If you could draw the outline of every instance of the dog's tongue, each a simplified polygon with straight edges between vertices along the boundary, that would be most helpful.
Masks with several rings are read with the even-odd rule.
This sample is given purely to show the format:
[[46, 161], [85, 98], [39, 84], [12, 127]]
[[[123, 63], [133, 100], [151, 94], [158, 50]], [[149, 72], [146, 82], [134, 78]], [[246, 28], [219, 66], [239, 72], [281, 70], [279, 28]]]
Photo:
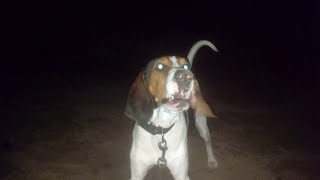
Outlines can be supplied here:
[[169, 103], [172, 103], [174, 99], [174, 96], [171, 96], [169, 99]]
[[177, 99], [177, 97], [171, 96], [172, 97], [168, 98], [168, 103], [173, 105], [174, 104], [181, 103], [179, 101], [182, 99]]

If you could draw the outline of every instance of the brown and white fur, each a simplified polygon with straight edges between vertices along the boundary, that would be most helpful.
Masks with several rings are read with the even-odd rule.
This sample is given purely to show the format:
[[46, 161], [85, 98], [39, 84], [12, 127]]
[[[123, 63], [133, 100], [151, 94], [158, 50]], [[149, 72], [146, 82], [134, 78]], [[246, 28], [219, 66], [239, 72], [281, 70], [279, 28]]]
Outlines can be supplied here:
[[130, 155], [131, 180], [142, 180], [150, 168], [157, 164], [158, 158], [162, 156], [162, 151], [158, 148], [158, 143], [161, 138], [161, 134], [153, 135], [140, 126], [138, 122], [148, 122], [160, 127], [167, 128], [175, 124], [164, 136], [167, 142], [168, 149], [165, 154], [167, 165], [171, 173], [176, 180], [189, 180], [188, 171], [189, 161], [187, 147], [187, 129], [186, 119], [183, 112], [190, 107], [194, 109], [196, 126], [199, 131], [200, 135], [204, 140], [208, 158], [208, 166], [210, 170], [216, 168], [218, 164], [213, 153], [210, 133], [207, 124], [207, 117], [215, 117], [209, 106], [201, 96], [199, 84], [190, 69], [193, 58], [200, 47], [206, 45], [217, 51], [214, 45], [207, 41], [198, 41], [191, 49], [188, 55], [189, 61], [182, 57], [170, 56], [162, 57], [154, 60], [149, 63], [145, 71], [140, 73], [131, 87], [128, 98], [125, 113], [128, 117], [136, 121], [132, 134], [133, 138]]

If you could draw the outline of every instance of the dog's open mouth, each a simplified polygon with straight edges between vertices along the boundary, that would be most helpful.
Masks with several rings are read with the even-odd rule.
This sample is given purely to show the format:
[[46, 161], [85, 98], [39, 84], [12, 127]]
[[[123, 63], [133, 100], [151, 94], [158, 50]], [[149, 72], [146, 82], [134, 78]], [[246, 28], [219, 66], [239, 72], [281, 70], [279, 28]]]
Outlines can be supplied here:
[[172, 96], [163, 100], [162, 103], [163, 104], [164, 104], [173, 109], [180, 110], [185, 109], [183, 108], [188, 107], [189, 103], [189, 98], [186, 96], [182, 96], [174, 95], [176, 96]]

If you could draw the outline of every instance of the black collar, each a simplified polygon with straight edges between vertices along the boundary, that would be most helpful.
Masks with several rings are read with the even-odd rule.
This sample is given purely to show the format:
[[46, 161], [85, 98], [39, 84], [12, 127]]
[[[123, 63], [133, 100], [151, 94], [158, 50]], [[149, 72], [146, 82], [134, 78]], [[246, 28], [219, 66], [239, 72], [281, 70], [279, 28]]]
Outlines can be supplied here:
[[165, 134], [170, 131], [175, 124], [174, 124], [167, 128], [161, 128], [163, 127], [153, 125], [151, 122], [138, 122], [137, 120], [137, 124], [147, 131], [148, 132], [152, 134], [153, 135], [159, 134], [161, 135], [162, 133]]

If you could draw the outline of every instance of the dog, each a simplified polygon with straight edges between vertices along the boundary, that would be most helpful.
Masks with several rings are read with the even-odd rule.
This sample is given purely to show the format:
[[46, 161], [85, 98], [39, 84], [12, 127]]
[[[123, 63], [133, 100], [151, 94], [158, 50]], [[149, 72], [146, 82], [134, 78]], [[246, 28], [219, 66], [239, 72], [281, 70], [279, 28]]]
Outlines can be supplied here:
[[203, 46], [208, 46], [215, 51], [218, 52], [217, 48], [210, 42], [205, 39], [194, 44], [187, 56], [188, 60], [182, 57], [170, 56], [166, 56], [158, 58], [149, 62], [144, 70], [136, 78], [130, 89], [125, 109], [125, 115], [135, 121], [132, 137], [133, 137], [130, 153], [130, 158], [131, 180], [142, 180], [145, 176], [150, 168], [157, 164], [160, 166], [167, 166], [175, 180], [189, 180], [188, 171], [189, 161], [187, 147], [187, 125], [185, 113], [190, 107], [194, 110], [195, 118], [195, 123], [200, 135], [204, 139], [208, 160], [208, 167], [210, 170], [216, 168], [218, 164], [213, 152], [211, 142], [211, 136], [207, 124], [207, 117], [216, 117], [201, 95], [199, 84], [191, 70], [193, 59], [199, 48]]

